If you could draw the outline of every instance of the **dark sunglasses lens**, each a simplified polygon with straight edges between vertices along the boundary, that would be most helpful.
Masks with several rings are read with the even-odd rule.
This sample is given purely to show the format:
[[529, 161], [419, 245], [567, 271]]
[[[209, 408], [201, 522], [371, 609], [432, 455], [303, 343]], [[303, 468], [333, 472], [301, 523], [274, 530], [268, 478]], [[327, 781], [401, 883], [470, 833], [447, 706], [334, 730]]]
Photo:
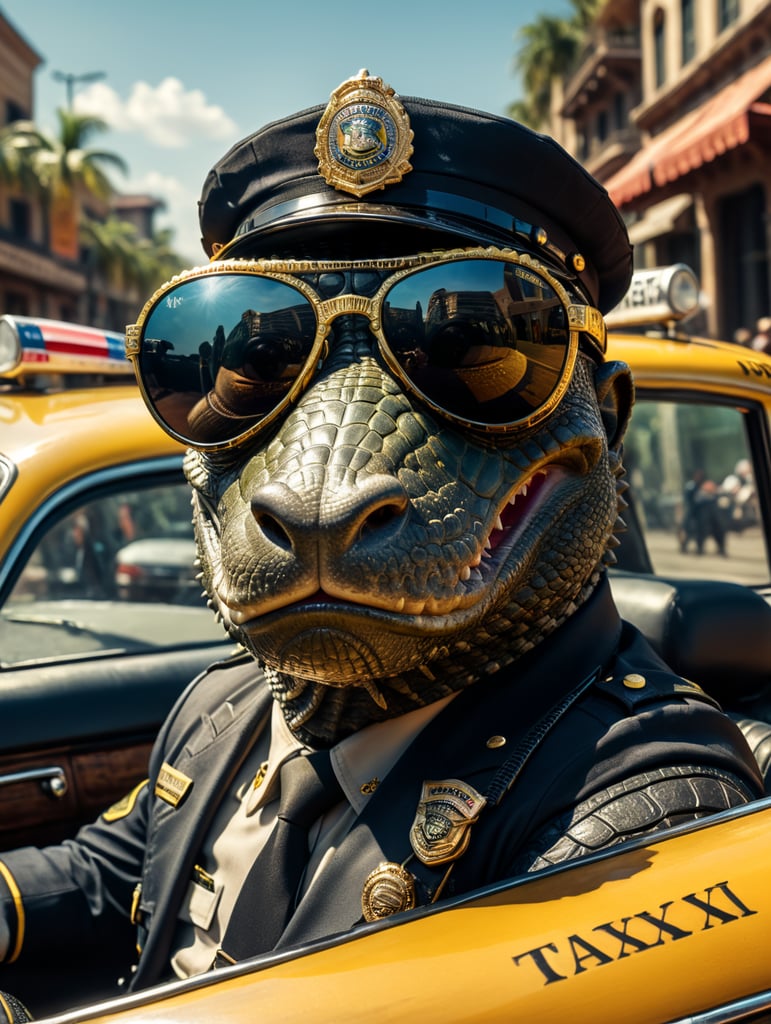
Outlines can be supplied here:
[[160, 418], [176, 433], [194, 444], [216, 443], [235, 439], [281, 404], [302, 371], [312, 350], [317, 321], [311, 304], [301, 292], [286, 283], [247, 274], [219, 273], [186, 280], [165, 293], [151, 312], [143, 328], [139, 367], [146, 392]]
[[551, 285], [532, 271], [513, 263], [490, 260], [467, 260], [421, 269], [397, 282], [385, 298], [382, 317], [383, 329], [390, 350], [408, 380], [432, 403], [461, 419], [498, 426], [527, 418], [548, 400], [562, 379], [569, 353], [569, 333], [565, 306]]

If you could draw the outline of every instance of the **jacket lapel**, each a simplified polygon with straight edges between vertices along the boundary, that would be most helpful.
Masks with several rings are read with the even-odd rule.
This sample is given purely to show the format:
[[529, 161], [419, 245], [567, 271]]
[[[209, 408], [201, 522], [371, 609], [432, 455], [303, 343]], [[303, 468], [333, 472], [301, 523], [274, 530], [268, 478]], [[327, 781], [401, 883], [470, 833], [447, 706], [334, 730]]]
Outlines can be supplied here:
[[[193, 781], [187, 796], [176, 808], [157, 798], [153, 816], [153, 832], [149, 839], [143, 876], [145, 888], [142, 901], [151, 907], [153, 922], [131, 988], [149, 984], [158, 979], [167, 969], [169, 951], [176, 928], [180, 905], [186, 891], [198, 853], [221, 800], [256, 739], [269, 720], [272, 696], [267, 686], [254, 683], [252, 694], [230, 721], [211, 736], [212, 722], [208, 716], [202, 716], [201, 728], [191, 736], [173, 760], [173, 768]], [[200, 736], [208, 730], [208, 742], [200, 743]]]

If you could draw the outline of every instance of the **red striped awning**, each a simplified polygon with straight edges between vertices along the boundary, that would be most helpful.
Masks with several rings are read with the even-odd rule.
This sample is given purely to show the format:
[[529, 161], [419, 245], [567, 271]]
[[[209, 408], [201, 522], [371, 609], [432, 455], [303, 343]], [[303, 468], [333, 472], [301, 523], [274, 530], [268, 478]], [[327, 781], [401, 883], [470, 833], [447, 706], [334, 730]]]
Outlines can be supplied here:
[[667, 185], [756, 137], [771, 140], [771, 104], [762, 100], [763, 95], [771, 86], [771, 54], [716, 94], [706, 102], [648, 141], [629, 162], [606, 182], [606, 187], [617, 206], [622, 206], [654, 188]]

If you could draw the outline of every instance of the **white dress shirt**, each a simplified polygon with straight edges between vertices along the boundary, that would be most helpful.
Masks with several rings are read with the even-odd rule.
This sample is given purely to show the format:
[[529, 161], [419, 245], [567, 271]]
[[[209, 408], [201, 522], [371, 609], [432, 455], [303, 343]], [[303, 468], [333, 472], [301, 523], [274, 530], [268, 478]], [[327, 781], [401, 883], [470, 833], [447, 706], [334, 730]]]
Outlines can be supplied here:
[[[290, 730], [278, 705], [274, 704], [269, 728], [263, 731], [239, 772], [228, 796], [222, 801], [198, 858], [196, 868], [181, 908], [172, 967], [180, 979], [208, 971], [220, 945], [238, 895], [252, 865], [274, 827], [279, 803], [279, 772], [284, 761], [305, 748]], [[305, 894], [317, 881], [341, 840], [345, 837], [377, 787], [419, 733], [453, 697], [449, 697], [396, 718], [368, 726], [342, 740], [330, 750], [332, 765], [345, 798], [314, 824], [309, 835], [310, 857], [301, 891]]]

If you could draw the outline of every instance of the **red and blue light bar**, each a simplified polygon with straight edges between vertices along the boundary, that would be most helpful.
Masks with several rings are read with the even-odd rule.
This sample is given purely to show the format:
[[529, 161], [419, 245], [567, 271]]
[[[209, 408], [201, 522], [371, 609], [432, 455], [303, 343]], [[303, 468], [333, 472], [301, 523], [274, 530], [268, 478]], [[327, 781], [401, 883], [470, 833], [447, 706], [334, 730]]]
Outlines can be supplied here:
[[60, 321], [9, 315], [2, 315], [0, 319], [0, 377], [15, 377], [33, 374], [61, 374], [74, 373], [131, 375], [131, 366], [125, 355], [124, 334]]

